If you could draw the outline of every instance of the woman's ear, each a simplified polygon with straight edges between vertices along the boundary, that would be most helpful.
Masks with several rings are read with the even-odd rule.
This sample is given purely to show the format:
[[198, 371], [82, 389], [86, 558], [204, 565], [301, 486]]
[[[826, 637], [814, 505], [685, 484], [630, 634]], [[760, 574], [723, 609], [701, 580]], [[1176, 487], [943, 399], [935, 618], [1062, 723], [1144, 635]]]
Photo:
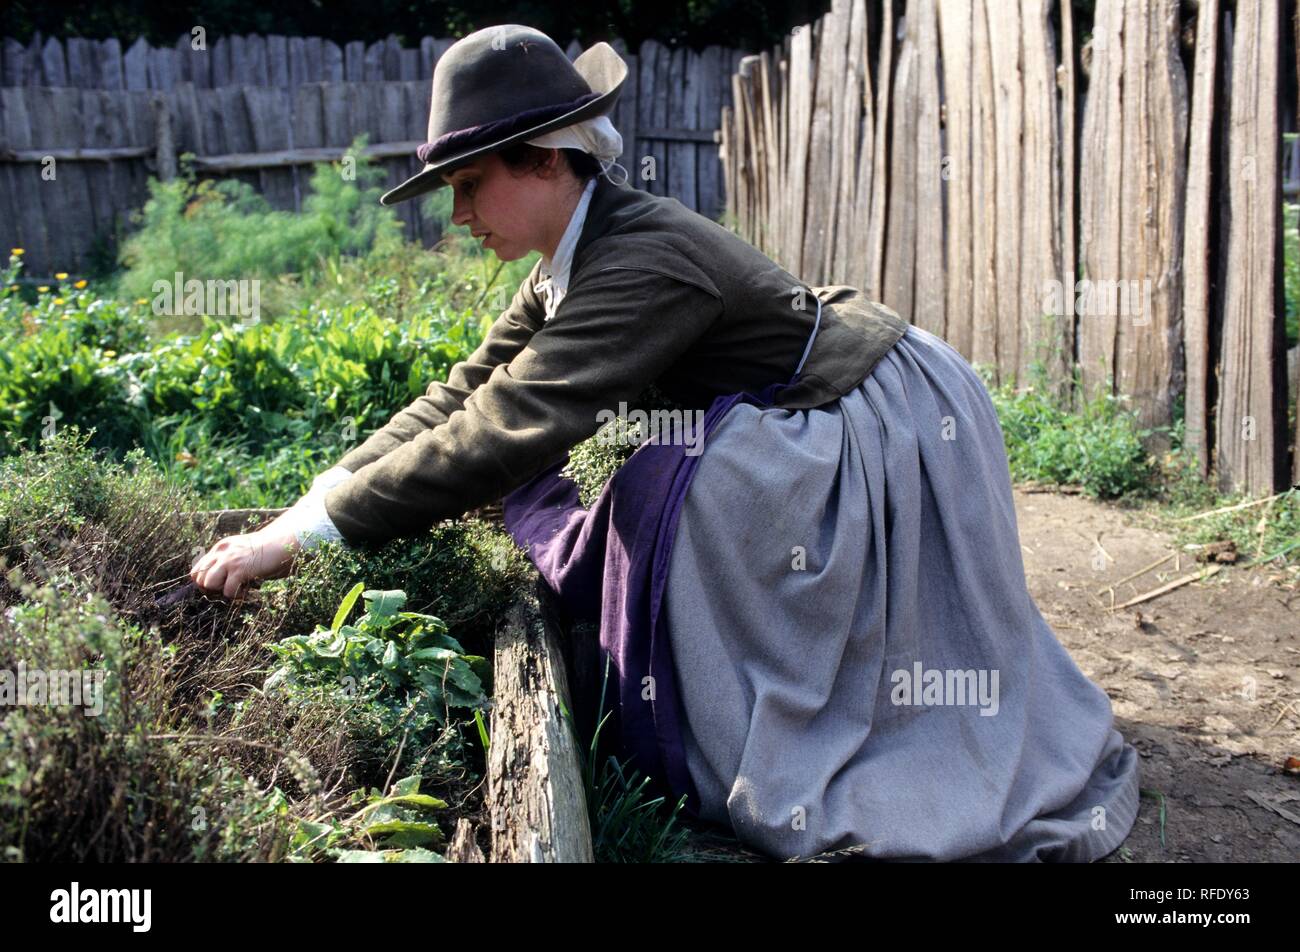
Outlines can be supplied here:
[[548, 180], [558, 178], [567, 168], [567, 163], [561, 154], [561, 150], [557, 148], [547, 148], [548, 155], [539, 169], [543, 178]]

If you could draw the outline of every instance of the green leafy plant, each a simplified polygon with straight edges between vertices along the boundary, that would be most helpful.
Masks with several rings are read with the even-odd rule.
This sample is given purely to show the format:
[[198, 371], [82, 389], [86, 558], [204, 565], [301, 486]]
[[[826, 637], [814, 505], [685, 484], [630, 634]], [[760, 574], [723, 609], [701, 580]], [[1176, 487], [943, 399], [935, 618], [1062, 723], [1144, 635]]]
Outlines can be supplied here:
[[[673, 861], [684, 853], [689, 833], [685, 829], [677, 828], [678, 818], [686, 799], [685, 794], [668, 809], [665, 797], [648, 797], [646, 790], [651, 780], [628, 766], [629, 762], [610, 755], [602, 764], [598, 757], [600, 734], [611, 713], [605, 713], [603, 701], [608, 681], [610, 658], [606, 656], [597, 726], [588, 751], [583, 756], [582, 771], [592, 829], [593, 849], [597, 862], [656, 862]], [[565, 709], [562, 714], [571, 721], [571, 717]]]
[[377, 789], [353, 791], [352, 804], [359, 808], [342, 819], [300, 820], [290, 839], [288, 859], [292, 862], [317, 861], [327, 858], [342, 863], [394, 862], [399, 863], [444, 862], [444, 857], [428, 848], [445, 843], [445, 836], [434, 820], [434, 812], [448, 807], [444, 801], [421, 792], [419, 775], [398, 780], [386, 795]]
[[176, 272], [199, 280], [259, 279], [267, 282], [268, 293], [281, 275], [318, 270], [343, 255], [361, 253], [378, 244], [395, 242], [400, 232], [394, 211], [378, 202], [385, 170], [370, 163], [363, 151], [365, 136], [356, 139], [340, 162], [316, 164], [301, 213], [275, 210], [248, 184], [235, 179], [197, 181], [191, 172], [167, 182], [149, 181], [150, 196], [137, 218], [138, 229], [124, 245], [121, 258], [127, 269], [119, 281], [118, 294], [128, 298], [154, 297], [156, 280], [172, 281]]

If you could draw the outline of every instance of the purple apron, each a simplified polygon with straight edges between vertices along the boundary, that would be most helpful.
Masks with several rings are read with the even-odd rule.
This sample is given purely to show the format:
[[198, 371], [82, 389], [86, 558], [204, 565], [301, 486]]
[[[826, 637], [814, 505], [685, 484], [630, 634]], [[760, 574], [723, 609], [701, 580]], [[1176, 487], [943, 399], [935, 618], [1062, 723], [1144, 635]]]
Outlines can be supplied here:
[[[599, 622], [599, 673], [609, 664], [610, 688], [584, 706], [605, 708], [611, 715], [608, 725], [621, 753], [650, 780], [649, 788], [677, 800], [686, 795], [685, 811], [697, 818], [698, 795], [687, 768], [679, 726], [681, 713], [662, 605], [678, 517], [700, 456], [685, 454], [686, 446], [648, 441], [640, 445], [612, 477], [590, 509], [581, 507], [577, 483], [559, 474], [569, 457], [546, 469], [503, 499], [505, 529], [523, 548], [572, 621]], [[718, 396], [706, 411], [699, 439], [704, 441], [727, 412], [740, 401], [764, 408], [798, 379], [819, 328], [822, 304], [818, 298], [816, 323], [790, 382], [769, 384], [756, 396], [748, 392]]]

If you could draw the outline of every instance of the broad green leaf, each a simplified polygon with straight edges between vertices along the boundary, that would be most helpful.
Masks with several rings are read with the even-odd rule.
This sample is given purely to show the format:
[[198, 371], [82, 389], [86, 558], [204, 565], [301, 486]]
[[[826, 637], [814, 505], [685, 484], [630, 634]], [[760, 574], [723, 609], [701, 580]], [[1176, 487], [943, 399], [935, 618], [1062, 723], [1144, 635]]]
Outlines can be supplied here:
[[364, 583], [357, 582], [344, 597], [332, 622], [331, 631], [337, 633], [360, 595], [364, 588]]
[[387, 861], [383, 852], [379, 851], [353, 850], [344, 850], [339, 853], [336, 862], [341, 863], [383, 863]]
[[397, 668], [400, 663], [401, 659], [395, 642], [389, 642], [384, 653], [382, 663], [385, 668], [391, 670]]
[[394, 796], [403, 796], [418, 793], [420, 782], [419, 774], [403, 778], [395, 783], [392, 788]]
[[406, 601], [406, 595], [404, 591], [398, 590], [365, 590], [362, 595], [366, 598], [368, 613], [372, 620], [380, 620], [394, 615], [401, 610]]
[[447, 802], [427, 794], [412, 793], [391, 796], [387, 801], [388, 803], [424, 807], [432, 809], [443, 809], [447, 807]]
[[403, 836], [406, 845], [417, 845], [421, 843], [436, 842], [442, 838], [441, 830], [433, 824], [399, 820], [391, 820], [372, 824], [365, 828], [364, 833], [372, 837], [393, 834], [399, 834]]
[[442, 863], [447, 862], [443, 856], [433, 851], [417, 847], [402, 850], [387, 859], [388, 862], [407, 863]]

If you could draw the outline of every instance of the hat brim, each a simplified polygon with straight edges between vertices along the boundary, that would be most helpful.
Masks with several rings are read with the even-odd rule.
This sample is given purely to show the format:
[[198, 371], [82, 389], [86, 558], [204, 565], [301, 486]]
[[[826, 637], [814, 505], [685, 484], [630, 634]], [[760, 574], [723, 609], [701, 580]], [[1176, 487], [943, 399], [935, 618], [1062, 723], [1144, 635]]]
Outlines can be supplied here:
[[426, 164], [421, 171], [381, 196], [380, 201], [382, 205], [393, 205], [446, 186], [443, 174], [480, 156], [611, 111], [626, 79], [628, 70], [627, 64], [609, 44], [600, 41], [573, 60], [573, 65], [594, 92], [601, 93], [597, 98], [566, 114], [502, 138]]

